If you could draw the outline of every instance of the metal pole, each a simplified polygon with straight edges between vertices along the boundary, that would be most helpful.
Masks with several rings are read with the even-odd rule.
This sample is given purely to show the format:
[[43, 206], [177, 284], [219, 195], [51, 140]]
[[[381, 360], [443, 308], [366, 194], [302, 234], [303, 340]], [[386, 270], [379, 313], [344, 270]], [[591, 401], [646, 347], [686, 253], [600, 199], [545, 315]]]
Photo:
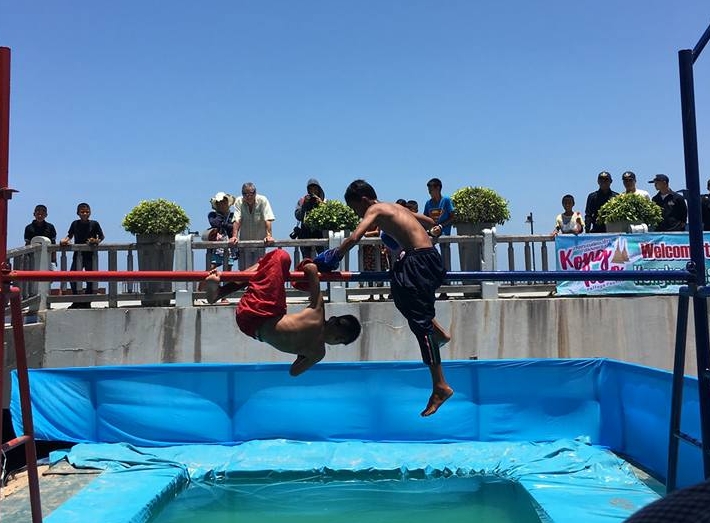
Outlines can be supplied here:
[[7, 257], [7, 220], [8, 216], [7, 201], [12, 197], [12, 191], [8, 188], [9, 170], [9, 122], [10, 100], [10, 49], [6, 47], [0, 47], [0, 264], [5, 264]]
[[[703, 236], [701, 214], [698, 157], [694, 94], [693, 63], [694, 59], [692, 50], [680, 50], [679, 58], [680, 88], [686, 182], [688, 193], [689, 238], [691, 261], [695, 267], [697, 287], [704, 287], [706, 283], [705, 258], [703, 250]], [[708, 330], [707, 299], [696, 292], [693, 296], [693, 309], [695, 324], [695, 332], [701, 428], [704, 477], [710, 479], [710, 339]]]
[[[530, 232], [531, 236], [534, 235], [534, 225], [533, 214], [531, 211], [527, 217], [526, 222], [530, 224]], [[533, 271], [536, 271], [535, 248], [534, 242], [530, 242], [532, 243], [532, 263]]]
[[685, 361], [689, 303], [689, 294], [681, 291], [679, 297], [676, 327], [675, 350], [673, 372], [671, 404], [671, 421], [669, 429], [669, 441], [666, 486], [666, 493], [676, 490], [679, 447], [679, 437], [681, 420]]

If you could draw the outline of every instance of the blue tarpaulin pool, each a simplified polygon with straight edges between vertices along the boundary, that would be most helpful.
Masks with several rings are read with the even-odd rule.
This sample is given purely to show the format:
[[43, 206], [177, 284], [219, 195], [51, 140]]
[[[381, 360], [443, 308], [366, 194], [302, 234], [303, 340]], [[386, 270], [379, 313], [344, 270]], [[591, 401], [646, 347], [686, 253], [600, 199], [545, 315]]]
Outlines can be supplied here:
[[[661, 480], [666, 475], [671, 382], [670, 373], [609, 360], [542, 360], [446, 361], [445, 372], [456, 393], [432, 418], [418, 416], [430, 393], [429, 369], [416, 362], [324, 363], [297, 378], [289, 377], [286, 364], [207, 365], [203, 364], [44, 369], [30, 371], [36, 438], [80, 443], [66, 453], [54, 455], [78, 466], [98, 467], [108, 471], [45, 519], [52, 523], [86, 520], [121, 523], [147, 521], [157, 509], [190, 481], [202, 481], [257, 472], [304, 472], [358, 475], [361, 471], [432, 476], [495, 475], [520, 482], [539, 504], [548, 521], [600, 522], [620, 521], [659, 496], [640, 481], [617, 453], [638, 463]], [[702, 462], [698, 448], [681, 446], [679, 486], [702, 481]], [[682, 431], [699, 435], [697, 381], [686, 377]], [[11, 411], [18, 431], [19, 405], [15, 376]]]

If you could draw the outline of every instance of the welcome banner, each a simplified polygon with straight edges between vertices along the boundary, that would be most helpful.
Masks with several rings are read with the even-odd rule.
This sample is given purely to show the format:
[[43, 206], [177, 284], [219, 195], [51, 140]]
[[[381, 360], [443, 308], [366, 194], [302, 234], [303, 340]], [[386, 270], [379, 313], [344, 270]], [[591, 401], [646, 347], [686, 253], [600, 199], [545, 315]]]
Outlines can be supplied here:
[[[590, 271], [590, 279], [583, 281], [560, 281], [557, 285], [557, 295], [583, 295], [651, 293], [656, 294], [676, 294], [683, 283], [671, 283], [653, 278], [653, 271], [664, 270], [684, 270], [690, 258], [689, 237], [687, 233], [650, 233], [648, 234], [618, 234], [558, 235], [555, 240], [556, 254], [556, 267], [558, 271]], [[593, 271], [622, 271], [624, 270], [648, 271], [648, 278], [636, 281], [598, 281], [594, 279]], [[710, 234], [704, 233], [705, 271], [708, 276], [710, 267]]]

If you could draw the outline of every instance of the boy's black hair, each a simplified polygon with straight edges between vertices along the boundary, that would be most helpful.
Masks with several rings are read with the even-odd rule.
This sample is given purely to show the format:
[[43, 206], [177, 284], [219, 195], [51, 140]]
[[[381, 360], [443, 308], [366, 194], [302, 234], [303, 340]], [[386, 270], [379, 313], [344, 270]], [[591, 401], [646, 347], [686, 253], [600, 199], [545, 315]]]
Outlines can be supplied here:
[[39, 204], [35, 206], [34, 211], [35, 212], [39, 211], [40, 210], [45, 212], [46, 214], [48, 211], [47, 206], [43, 204]]
[[360, 200], [363, 196], [373, 200], [377, 200], [377, 195], [373, 187], [367, 182], [359, 178], [351, 183], [346, 190], [344, 197], [345, 202], [349, 203]]
[[359, 321], [355, 316], [349, 314], [336, 317], [337, 324], [347, 337], [343, 344], [349, 344], [355, 341], [359, 336], [361, 332], [361, 325]]
[[90, 211], [91, 209], [91, 208], [89, 204], [84, 202], [77, 204], [77, 213], [83, 208], [88, 208]]

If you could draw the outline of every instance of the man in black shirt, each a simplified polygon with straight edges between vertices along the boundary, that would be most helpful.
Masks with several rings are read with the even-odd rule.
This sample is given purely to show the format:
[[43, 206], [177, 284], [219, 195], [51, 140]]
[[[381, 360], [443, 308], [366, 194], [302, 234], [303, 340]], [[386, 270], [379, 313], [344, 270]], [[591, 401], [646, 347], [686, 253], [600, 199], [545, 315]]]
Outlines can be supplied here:
[[667, 175], [663, 174], [658, 174], [648, 183], [653, 183], [658, 192], [651, 200], [661, 207], [663, 218], [660, 224], [655, 227], [655, 231], [660, 232], [684, 231], [687, 223], [687, 206], [685, 200], [682, 195], [671, 190], [669, 186], [669, 179]]
[[707, 184], [708, 194], [701, 195], [701, 207], [703, 227], [703, 231], [710, 231], [710, 180], [708, 180]]
[[609, 172], [603, 171], [599, 173], [597, 181], [599, 186], [599, 190], [593, 192], [588, 195], [585, 210], [585, 232], [590, 233], [606, 233], [606, 225], [602, 223], [597, 222], [598, 211], [605, 203], [619, 194], [611, 190], [612, 177]]

